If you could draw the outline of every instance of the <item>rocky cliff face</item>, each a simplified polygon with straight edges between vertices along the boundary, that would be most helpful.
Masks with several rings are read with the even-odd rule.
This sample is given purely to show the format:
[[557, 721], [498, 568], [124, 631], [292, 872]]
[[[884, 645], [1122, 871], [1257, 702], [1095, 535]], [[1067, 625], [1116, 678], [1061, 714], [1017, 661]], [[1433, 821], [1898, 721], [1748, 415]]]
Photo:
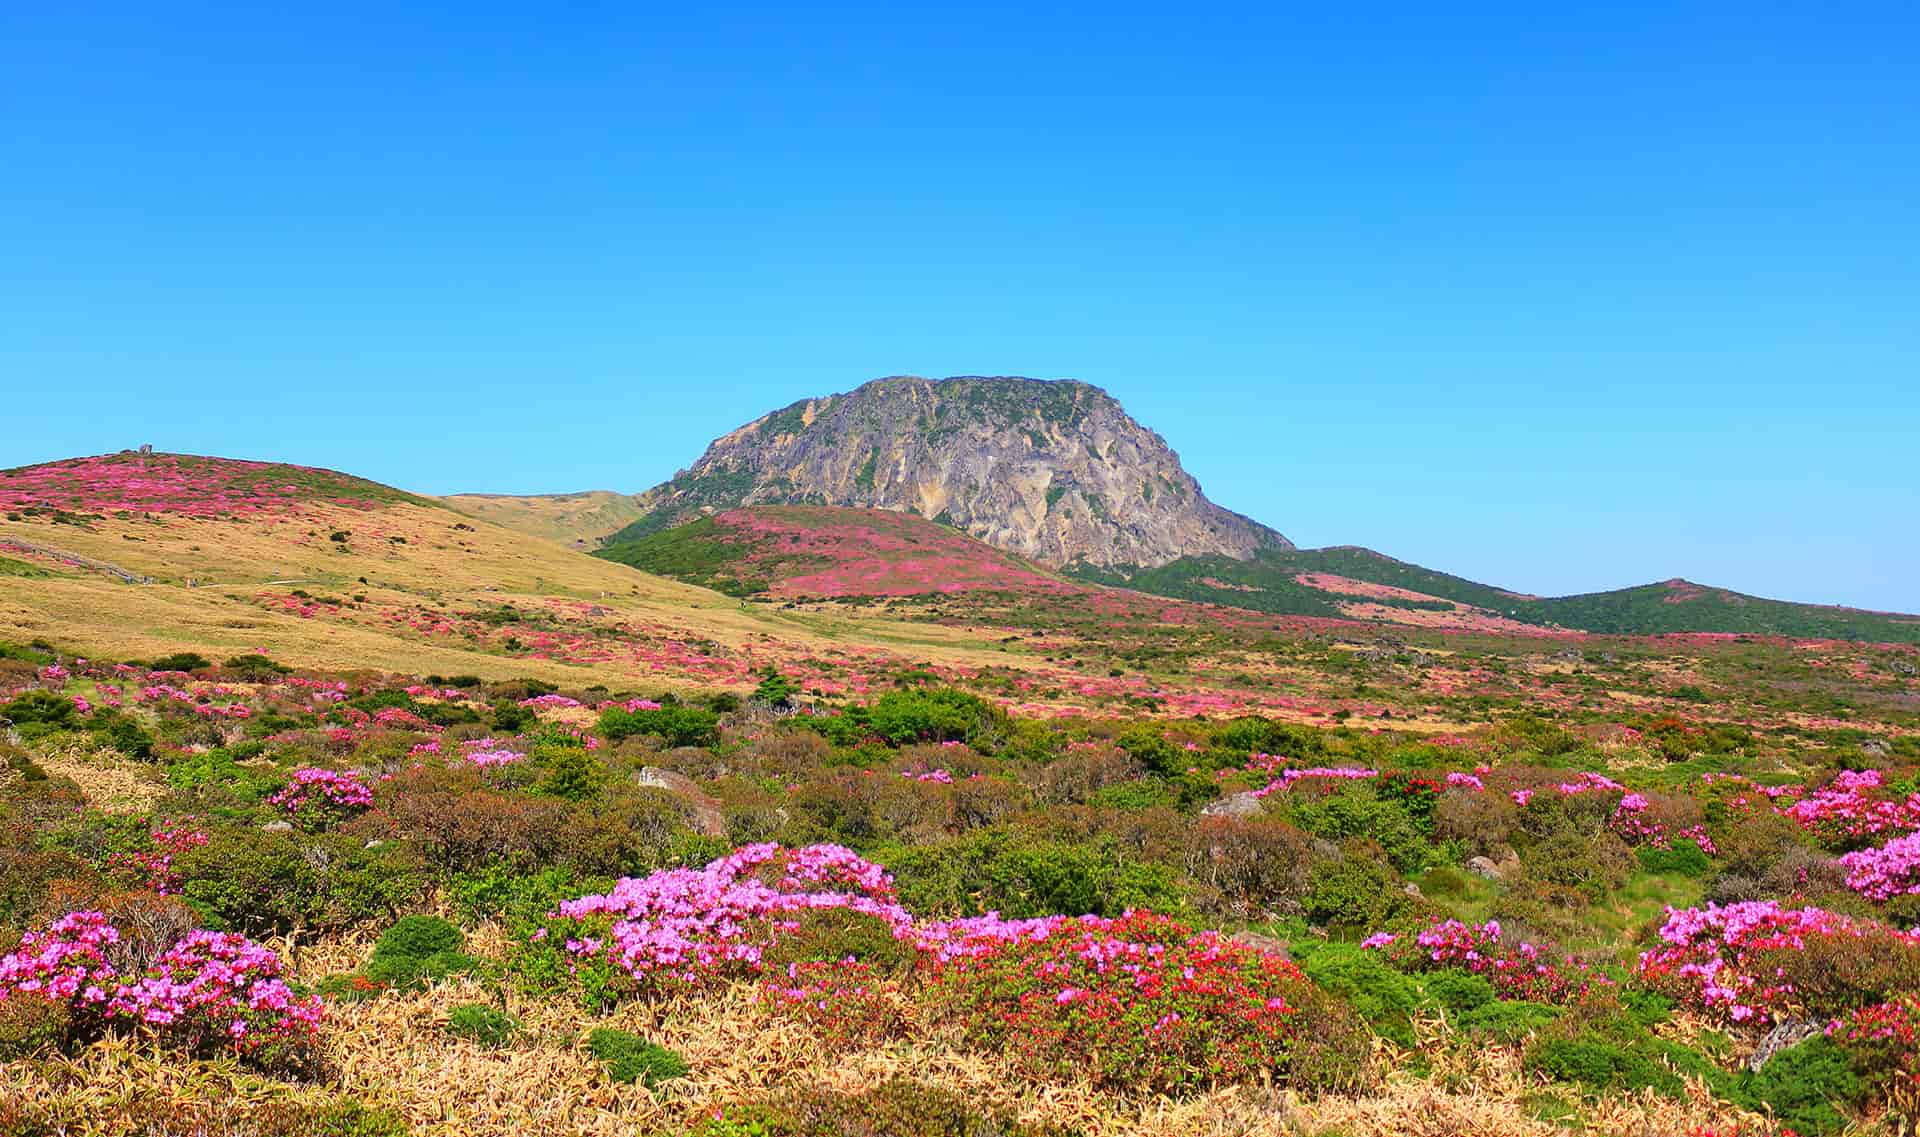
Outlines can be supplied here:
[[850, 393], [803, 401], [754, 421], [715, 441], [693, 467], [636, 498], [644, 516], [608, 543], [737, 506], [782, 503], [863, 507], [916, 512], [1046, 565], [1159, 565], [1187, 555], [1222, 554], [1244, 559], [1260, 548], [1293, 548], [1281, 534], [1209, 502], [1163, 439], [1134, 421], [1109, 394], [1085, 383], [1008, 378], [959, 377], [940, 380], [897, 376], [870, 382]]

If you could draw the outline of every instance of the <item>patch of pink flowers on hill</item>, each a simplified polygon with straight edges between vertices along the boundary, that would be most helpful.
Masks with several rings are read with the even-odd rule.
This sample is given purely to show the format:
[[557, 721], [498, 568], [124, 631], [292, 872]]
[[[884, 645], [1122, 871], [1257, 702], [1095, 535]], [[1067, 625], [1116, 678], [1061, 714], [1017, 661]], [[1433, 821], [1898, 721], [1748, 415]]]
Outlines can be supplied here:
[[907, 514], [806, 506], [773, 506], [730, 511], [716, 515], [715, 522], [730, 533], [724, 540], [753, 547], [747, 566], [794, 567], [803, 570], [794, 575], [775, 572], [774, 594], [790, 596], [895, 596], [987, 590], [1068, 595], [1089, 593], [1088, 587], [1047, 576], [976, 540]]
[[288, 512], [300, 504], [317, 503], [361, 507], [369, 505], [368, 492], [387, 493], [372, 484], [327, 470], [261, 462], [154, 453], [145, 455], [123, 452], [0, 471], [0, 510], [42, 508], [94, 514], [128, 512], [174, 514], [205, 518]]

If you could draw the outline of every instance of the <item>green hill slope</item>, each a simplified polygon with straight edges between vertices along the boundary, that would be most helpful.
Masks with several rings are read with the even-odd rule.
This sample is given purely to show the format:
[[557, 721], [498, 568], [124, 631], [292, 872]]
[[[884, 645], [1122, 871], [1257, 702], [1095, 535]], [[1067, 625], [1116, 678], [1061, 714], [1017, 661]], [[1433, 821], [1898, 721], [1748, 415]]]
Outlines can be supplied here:
[[[1151, 569], [1101, 570], [1077, 565], [1068, 573], [1080, 579], [1172, 597], [1222, 604], [1277, 614], [1324, 616], [1350, 615], [1363, 603], [1372, 617], [1393, 619], [1396, 608], [1409, 616], [1459, 603], [1521, 624], [1613, 634], [1722, 633], [1920, 644], [1920, 617], [1773, 600], [1676, 580], [1604, 592], [1553, 598], [1527, 596], [1404, 562], [1364, 548], [1338, 547], [1314, 550], [1265, 550], [1245, 562], [1224, 557], [1192, 557]], [[1356, 591], [1345, 581], [1404, 591], [1408, 596]]]

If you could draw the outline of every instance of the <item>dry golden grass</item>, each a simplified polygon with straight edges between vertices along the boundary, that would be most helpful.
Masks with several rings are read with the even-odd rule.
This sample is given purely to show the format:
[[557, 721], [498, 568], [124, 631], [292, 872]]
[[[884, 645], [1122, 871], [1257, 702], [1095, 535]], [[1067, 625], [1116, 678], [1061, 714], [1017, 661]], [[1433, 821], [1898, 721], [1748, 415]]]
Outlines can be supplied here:
[[[505, 998], [522, 1028], [512, 1045], [492, 1050], [449, 1036], [442, 1027], [455, 1006], [493, 999], [481, 986], [462, 980], [422, 992], [332, 1008], [323, 1041], [331, 1078], [323, 1093], [348, 1095], [396, 1111], [423, 1137], [519, 1137], [528, 1133], [639, 1137], [681, 1133], [720, 1106], [767, 1099], [783, 1090], [818, 1087], [853, 1094], [898, 1076], [946, 1089], [988, 1108], [1031, 1121], [1069, 1125], [1095, 1137], [1546, 1137], [1567, 1131], [1533, 1117], [1531, 1084], [1511, 1049], [1437, 1049], [1427, 1075], [1392, 1075], [1373, 1094], [1304, 1100], [1272, 1087], [1236, 1087], [1183, 1100], [1114, 1094], [1083, 1084], [1038, 1081], [1023, 1074], [1012, 1055], [969, 1052], [931, 1023], [918, 1023], [913, 1041], [849, 1052], [828, 1048], [807, 1028], [757, 999], [750, 984], [654, 1004], [634, 1004], [597, 1018], [564, 1001]], [[0, 1072], [0, 1093], [26, 1104], [99, 1119], [80, 1134], [117, 1134], [112, 1117], [143, 1094], [200, 1105], [315, 1099], [324, 1089], [275, 1084], [225, 1062], [190, 1063], [110, 1040], [67, 1062], [15, 1065]], [[1711, 1099], [1697, 1086], [1688, 1100], [1617, 1096], [1583, 1104], [1586, 1132], [1633, 1137], [1676, 1137], [1696, 1128], [1760, 1122]], [[580, 1040], [597, 1025], [630, 1030], [682, 1053], [691, 1073], [656, 1090], [611, 1083]], [[364, 938], [298, 947], [290, 953], [297, 976], [309, 982], [361, 966], [371, 945]], [[504, 946], [498, 928], [476, 931], [470, 947], [485, 952]]]
[[80, 744], [73, 744], [39, 756], [36, 763], [50, 775], [69, 779], [77, 785], [91, 806], [109, 813], [143, 813], [167, 791], [155, 769], [126, 761], [111, 751], [99, 751]]
[[[60, 575], [48, 578], [0, 577], [0, 639], [35, 639], [123, 658], [194, 649], [215, 657], [265, 646], [284, 661], [304, 667], [478, 674], [488, 678], [533, 677], [566, 684], [631, 683], [638, 677], [665, 686], [697, 686], [695, 679], [619, 663], [580, 665], [467, 651], [456, 642], [400, 634], [383, 627], [301, 617], [257, 603], [261, 591], [365, 595], [372, 605], [474, 607], [556, 600], [584, 601], [602, 610], [605, 621], [657, 628], [662, 635], [774, 653], [875, 652], [963, 667], [1013, 663], [1017, 658], [959, 630], [884, 618], [847, 619], [778, 611], [599, 560], [552, 542], [439, 508], [402, 504], [370, 510], [318, 506], [302, 516], [244, 521], [173, 517], [99, 520], [87, 528], [36, 521], [0, 522], [0, 541], [13, 537], [103, 561], [157, 581], [143, 586], [42, 560]], [[335, 530], [352, 534], [344, 544], [328, 539]]]
[[640, 517], [641, 511], [632, 496], [608, 491], [588, 491], [579, 493], [532, 496], [480, 494], [456, 494], [439, 499], [449, 507], [476, 518], [575, 548], [597, 547], [598, 540], [621, 529]]

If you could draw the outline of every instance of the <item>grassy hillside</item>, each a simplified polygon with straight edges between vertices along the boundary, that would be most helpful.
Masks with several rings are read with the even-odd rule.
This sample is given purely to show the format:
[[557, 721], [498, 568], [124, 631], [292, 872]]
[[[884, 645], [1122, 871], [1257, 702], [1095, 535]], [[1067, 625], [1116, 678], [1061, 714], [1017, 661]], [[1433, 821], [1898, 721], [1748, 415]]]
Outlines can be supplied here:
[[501, 526], [580, 549], [594, 548], [610, 535], [633, 522], [642, 512], [632, 496], [610, 491], [589, 491], [578, 493], [543, 495], [456, 494], [439, 499], [451, 508]]
[[1521, 603], [1517, 609], [1564, 625], [1605, 633], [1642, 634], [1677, 632], [1713, 632], [1881, 642], [1920, 643], [1920, 617], [1772, 600], [1677, 580], [1631, 588]]
[[1086, 590], [960, 532], [909, 513], [816, 506], [765, 506], [733, 510], [677, 527], [611, 543], [595, 556], [738, 596], [768, 595], [817, 597], [894, 596], [991, 591], [1030, 593], [1072, 593]]
[[1430, 623], [1429, 613], [1446, 612], [1498, 623], [1623, 635], [1701, 632], [1920, 644], [1920, 617], [1770, 600], [1677, 580], [1606, 592], [1554, 598], [1528, 596], [1406, 563], [1363, 548], [1340, 547], [1316, 550], [1264, 551], [1246, 562], [1222, 557], [1187, 558], [1156, 568], [1125, 571], [1069, 570], [1077, 578], [1172, 597], [1287, 615], [1363, 617], [1393, 622]]
[[[260, 645], [303, 667], [371, 666], [620, 685], [644, 679], [664, 687], [750, 686], [769, 664], [846, 655], [846, 632], [827, 623], [740, 605], [712, 592], [641, 572], [460, 513], [401, 491], [330, 472], [216, 459], [119, 455], [0, 473], [12, 496], [0, 526], [0, 638], [41, 639], [139, 659], [184, 650], [222, 659]], [[986, 650], [963, 635], [872, 616], [853, 639], [873, 660], [939, 668], [975, 666]], [[798, 674], [818, 673], [825, 664], [795, 667]]]

